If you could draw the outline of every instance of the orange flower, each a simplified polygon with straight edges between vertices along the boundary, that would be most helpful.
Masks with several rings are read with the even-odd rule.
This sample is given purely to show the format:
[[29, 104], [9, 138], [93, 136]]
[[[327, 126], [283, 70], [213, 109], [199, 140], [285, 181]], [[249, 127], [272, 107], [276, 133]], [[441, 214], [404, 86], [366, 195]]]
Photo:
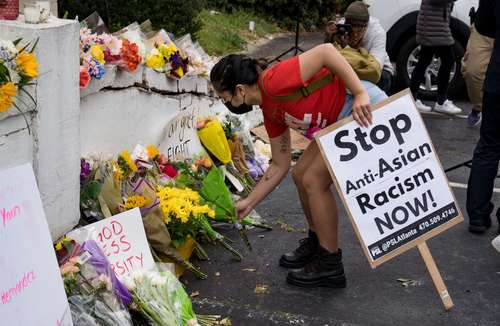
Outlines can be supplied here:
[[136, 43], [132, 43], [128, 40], [123, 40], [122, 48], [121, 53], [123, 64], [120, 66], [130, 72], [135, 71], [140, 63], [142, 62], [142, 58], [139, 54], [139, 48]]

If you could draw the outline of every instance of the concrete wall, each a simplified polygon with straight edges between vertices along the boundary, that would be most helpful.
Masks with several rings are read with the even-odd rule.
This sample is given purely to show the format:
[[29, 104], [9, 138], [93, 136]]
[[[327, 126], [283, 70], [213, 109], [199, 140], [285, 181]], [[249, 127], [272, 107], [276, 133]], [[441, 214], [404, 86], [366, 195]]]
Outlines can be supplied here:
[[79, 25], [76, 21], [58, 20], [50, 23], [33, 25], [10, 21], [0, 21], [0, 38], [13, 40], [21, 37], [26, 41], [32, 41], [39, 38], [36, 54], [39, 64], [39, 77], [33, 93], [37, 101], [36, 109], [28, 113], [31, 127], [31, 135], [28, 131], [21, 116], [13, 109], [0, 115], [0, 169], [28, 162], [33, 164], [52, 237], [57, 238], [74, 225], [79, 219], [79, 149], [80, 144], [79, 123], [79, 90], [78, 86], [79, 66]]
[[81, 92], [80, 108], [81, 112], [81, 155], [86, 156], [104, 153], [114, 155], [123, 150], [132, 151], [137, 143], [145, 145], [152, 144], [158, 145], [162, 142], [166, 125], [181, 111], [192, 108], [207, 109], [214, 104], [214, 98], [211, 96], [207, 79], [187, 76], [180, 80], [173, 79], [147, 68], [140, 68], [132, 74], [108, 65], [106, 74], [100, 81], [92, 80], [88, 87]]

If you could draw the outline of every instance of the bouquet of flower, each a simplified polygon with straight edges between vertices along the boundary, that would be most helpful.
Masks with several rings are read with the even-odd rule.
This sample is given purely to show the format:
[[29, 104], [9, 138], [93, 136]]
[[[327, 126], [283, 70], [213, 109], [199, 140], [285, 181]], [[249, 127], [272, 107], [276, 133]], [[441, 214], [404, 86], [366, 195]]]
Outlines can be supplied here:
[[120, 283], [111, 269], [105, 256], [94, 241], [85, 241], [81, 247], [70, 239], [66, 238], [56, 244], [56, 253], [60, 263], [60, 269], [71, 310], [74, 325], [97, 326], [128, 325], [132, 326], [132, 322], [126, 306], [131, 302], [132, 297], [129, 291]]
[[16, 108], [23, 116], [27, 125], [29, 131], [29, 125], [26, 117], [24, 113], [21, 109], [21, 105], [29, 107], [28, 103], [24, 102], [23, 98], [17, 95], [24, 93], [36, 106], [36, 101], [30, 93], [26, 89], [27, 86], [34, 85], [32, 81], [38, 76], [38, 64], [34, 52], [37, 42], [32, 45], [29, 43], [22, 47], [19, 47], [21, 43], [22, 39], [10, 41], [0, 39], [0, 113], [5, 112], [12, 107]]
[[188, 71], [188, 63], [189, 61], [187, 57], [183, 57], [173, 42], [170, 42], [168, 45], [164, 43], [159, 44], [155, 44], [154, 48], [150, 50], [146, 57], [146, 66], [157, 71], [166, 73], [168, 77], [182, 78]]
[[178, 281], [170, 272], [164, 272], [160, 273], [155, 271], [149, 272], [136, 271], [132, 276], [125, 277], [125, 284], [133, 296], [131, 308], [140, 312], [151, 325], [162, 326], [187, 325], [198, 325], [196, 317], [192, 308], [191, 302]]
[[117, 36], [105, 33], [99, 35], [92, 32], [89, 28], [83, 27], [80, 31], [80, 88], [85, 88], [91, 79], [100, 80], [106, 72], [105, 65], [116, 65], [127, 71], [132, 72], [136, 70], [138, 66], [142, 61], [142, 58], [139, 53], [139, 48], [137, 44], [126, 39], [119, 39]]
[[242, 255], [229, 245], [224, 237], [213, 229], [207, 218], [215, 218], [215, 211], [206, 204], [198, 192], [188, 188], [179, 188], [172, 186], [168, 186], [162, 187], [160, 186], [157, 193], [160, 200], [160, 207], [163, 213], [165, 223], [172, 237], [174, 247], [181, 245], [187, 240], [189, 236], [195, 239], [203, 238], [214, 243], [220, 244], [234, 255], [236, 259], [241, 260]]

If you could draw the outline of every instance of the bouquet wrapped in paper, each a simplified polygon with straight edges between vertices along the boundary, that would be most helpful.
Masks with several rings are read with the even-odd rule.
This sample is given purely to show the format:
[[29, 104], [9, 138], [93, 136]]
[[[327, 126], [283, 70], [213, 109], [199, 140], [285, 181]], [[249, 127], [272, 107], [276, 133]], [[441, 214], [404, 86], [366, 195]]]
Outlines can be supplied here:
[[95, 326], [133, 325], [130, 315], [126, 307], [132, 302], [132, 296], [128, 290], [116, 277], [105, 256], [94, 241], [85, 241], [81, 246], [67, 238], [56, 244], [56, 252], [60, 265], [60, 269], [69, 302], [74, 325]]

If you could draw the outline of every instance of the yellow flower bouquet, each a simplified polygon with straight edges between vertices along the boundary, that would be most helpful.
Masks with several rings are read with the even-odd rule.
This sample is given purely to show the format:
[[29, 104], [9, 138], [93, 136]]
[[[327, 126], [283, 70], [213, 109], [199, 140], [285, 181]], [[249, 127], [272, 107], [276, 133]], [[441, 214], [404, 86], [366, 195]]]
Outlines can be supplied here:
[[29, 131], [29, 123], [24, 113], [21, 109], [21, 104], [29, 108], [29, 104], [19, 95], [24, 94], [36, 105], [36, 101], [30, 93], [26, 89], [27, 86], [34, 85], [31, 81], [38, 76], [38, 64], [34, 52], [37, 41], [32, 45], [30, 43], [20, 48], [21, 39], [14, 41], [0, 40], [0, 113], [8, 111], [12, 107], [18, 110], [23, 116]]

